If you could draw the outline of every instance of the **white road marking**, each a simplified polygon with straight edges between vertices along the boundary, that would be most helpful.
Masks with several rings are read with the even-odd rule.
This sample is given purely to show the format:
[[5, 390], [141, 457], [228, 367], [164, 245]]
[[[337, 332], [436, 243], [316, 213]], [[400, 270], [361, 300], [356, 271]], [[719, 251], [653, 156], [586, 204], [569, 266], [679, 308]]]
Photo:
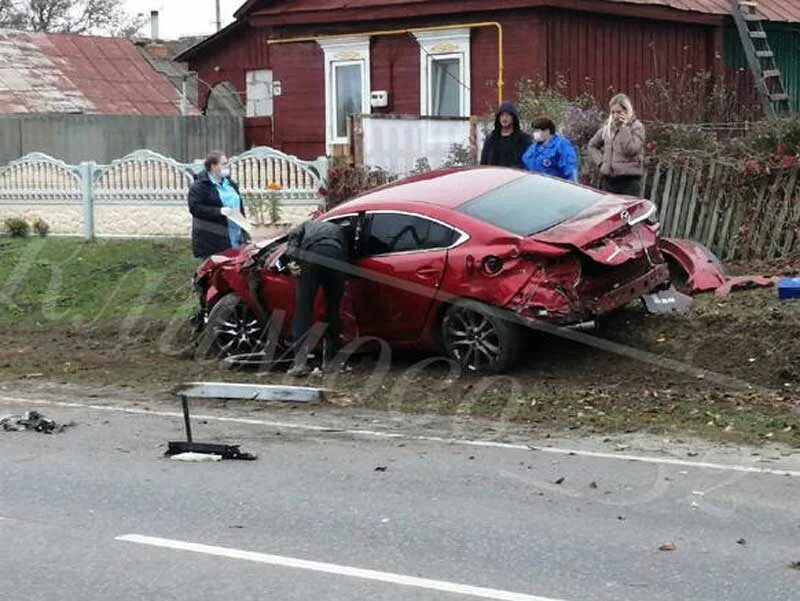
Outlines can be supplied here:
[[[673, 458], [635, 455], [554, 447], [539, 447], [527, 444], [522, 444], [416, 435], [372, 430], [340, 429], [310, 424], [281, 422], [275, 421], [228, 417], [200, 414], [193, 414], [191, 419], [230, 423], [265, 426], [274, 428], [389, 439], [404, 439], [464, 446], [529, 451], [619, 461], [625, 461], [652, 464], [670, 465], [700, 469], [783, 476], [800, 477], [800, 471], [794, 470], [685, 460]], [[182, 412], [155, 411], [109, 405], [97, 405], [69, 402], [24, 399], [4, 396], [0, 396], [0, 402], [40, 405], [84, 409], [161, 417], [183, 418]]]
[[560, 601], [556, 599], [495, 589], [479, 587], [445, 581], [435, 580], [373, 570], [267, 554], [224, 547], [206, 545], [161, 538], [131, 534], [118, 537], [114, 540], [139, 544], [265, 564], [282, 567], [304, 570], [404, 586], [493, 600], [504, 601]]

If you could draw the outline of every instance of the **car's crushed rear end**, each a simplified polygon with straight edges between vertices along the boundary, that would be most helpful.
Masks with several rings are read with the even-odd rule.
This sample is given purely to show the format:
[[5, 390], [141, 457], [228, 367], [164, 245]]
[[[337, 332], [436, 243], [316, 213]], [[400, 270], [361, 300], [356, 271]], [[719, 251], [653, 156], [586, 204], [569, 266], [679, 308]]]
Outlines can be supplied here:
[[667, 285], [670, 276], [668, 267], [659, 246], [658, 225], [654, 218], [655, 207], [647, 200], [621, 200], [609, 196], [577, 217], [537, 235], [523, 240], [520, 251], [535, 260], [542, 255], [543, 247], [549, 247], [549, 259], [537, 261], [537, 269], [509, 306], [522, 316], [563, 324], [575, 323], [590, 320], [624, 306], [637, 299]]
[[[503, 262], [505, 267], [492, 274], [494, 281], [491, 303], [516, 312], [520, 317], [567, 325], [592, 320], [667, 285], [671, 273], [660, 249], [659, 227], [654, 205], [647, 200], [603, 194], [595, 190], [541, 176], [525, 175], [459, 207], [459, 212], [481, 220], [518, 236], [511, 252], [507, 252], [508, 238], [498, 239], [497, 248], [504, 247], [504, 257], [516, 259]], [[514, 284], [516, 292], [501, 300], [495, 292], [505, 288], [501, 279]]]

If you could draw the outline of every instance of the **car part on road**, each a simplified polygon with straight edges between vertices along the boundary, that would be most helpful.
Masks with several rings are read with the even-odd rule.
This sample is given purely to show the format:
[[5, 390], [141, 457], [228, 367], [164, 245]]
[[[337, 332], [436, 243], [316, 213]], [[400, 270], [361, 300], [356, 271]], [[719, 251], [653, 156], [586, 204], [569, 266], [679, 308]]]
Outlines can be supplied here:
[[[188, 400], [188, 395], [186, 391], [178, 393], [181, 398], [184, 422], [187, 440], [185, 442], [181, 441], [172, 441], [168, 442], [168, 448], [164, 455], [171, 456], [187, 453], [196, 453], [214, 455], [220, 455], [223, 459], [244, 460], [254, 460], [258, 458], [254, 455], [241, 452], [238, 445], [229, 445], [209, 443], [197, 443], [193, 441]], [[187, 391], [192, 392], [191, 384]]]
[[260, 385], [236, 383], [202, 382], [191, 382], [182, 384], [174, 388], [172, 392], [179, 397], [211, 399], [220, 399], [298, 403], [317, 403], [326, 401], [326, 391], [320, 388], [276, 385]]
[[5, 431], [18, 432], [31, 430], [40, 433], [46, 434], [59, 433], [72, 424], [59, 424], [53, 420], [47, 418], [36, 411], [29, 411], [22, 415], [13, 415], [0, 418], [0, 426]]
[[256, 460], [256, 456], [248, 453], [244, 453], [240, 451], [239, 445], [231, 445], [208, 443], [182, 442], [169, 442], [165, 455], [173, 458], [179, 455], [188, 454], [196, 454], [218, 456], [222, 459], [231, 460]]
[[444, 349], [464, 370], [475, 373], [487, 372], [500, 373], [511, 368], [516, 360], [520, 357], [522, 336], [518, 325], [512, 317], [503, 315], [501, 311], [471, 300], [459, 300], [449, 307], [442, 321], [442, 342]]
[[257, 456], [241, 452], [238, 445], [199, 443], [193, 441], [189, 405], [189, 398], [204, 399], [234, 399], [256, 401], [277, 401], [295, 403], [312, 403], [324, 401], [327, 395], [324, 390], [315, 388], [271, 385], [259, 385], [228, 383], [213, 383], [195, 382], [182, 384], [174, 389], [173, 393], [181, 398], [184, 422], [187, 440], [183, 442], [169, 441], [166, 455], [171, 456], [183, 453], [195, 453], [219, 455], [224, 459], [245, 460], [254, 460]]
[[178, 461], [198, 463], [207, 462], [213, 462], [220, 461], [223, 459], [222, 455], [191, 452], [184, 452], [182, 453], [171, 455], [171, 459]]

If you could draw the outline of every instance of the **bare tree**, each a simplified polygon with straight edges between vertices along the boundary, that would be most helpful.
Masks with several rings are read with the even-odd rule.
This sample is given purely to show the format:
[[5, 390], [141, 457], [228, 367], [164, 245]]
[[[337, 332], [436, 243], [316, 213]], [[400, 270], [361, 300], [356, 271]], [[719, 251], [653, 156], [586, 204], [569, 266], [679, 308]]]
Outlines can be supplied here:
[[85, 34], [105, 34], [129, 37], [137, 33], [144, 23], [143, 15], [132, 15], [125, 11], [117, 0], [0, 0], [0, 25], [39, 32], [59, 32]]
[[17, 9], [15, 0], [0, 0], [0, 28], [20, 28], [23, 24], [22, 16]]

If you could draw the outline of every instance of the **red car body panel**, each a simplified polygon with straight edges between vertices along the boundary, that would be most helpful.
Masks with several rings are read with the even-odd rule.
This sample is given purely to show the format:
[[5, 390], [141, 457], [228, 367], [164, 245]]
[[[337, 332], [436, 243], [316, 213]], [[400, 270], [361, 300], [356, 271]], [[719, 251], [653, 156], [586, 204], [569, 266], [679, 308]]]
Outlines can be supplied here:
[[686, 282], [684, 286], [686, 293], [696, 293], [713, 291], [724, 285], [727, 280], [717, 257], [705, 246], [695, 241], [682, 239], [660, 239], [660, 248], [663, 254], [684, 274]]
[[[459, 241], [447, 248], [416, 250], [355, 258], [353, 267], [356, 273], [348, 278], [343, 306], [345, 337], [368, 336], [380, 337], [395, 346], [435, 347], [442, 317], [450, 301], [469, 299], [514, 312], [524, 320], [543, 320], [558, 324], [573, 324], [590, 319], [623, 306], [669, 282], [669, 270], [664, 254], [688, 272], [693, 287], [709, 286], [716, 276], [708, 257], [695, 243], [662, 240], [658, 235], [658, 225], [653, 222], [654, 206], [647, 200], [602, 194], [586, 209], [552, 227], [531, 236], [519, 236], [456, 209], [467, 202], [524, 177], [544, 177], [510, 169], [476, 168], [435, 171], [385, 186], [346, 203], [319, 217], [326, 220], [390, 212], [404, 217], [419, 217], [448, 226], [461, 234]], [[255, 313], [281, 311], [287, 336], [294, 311], [294, 280], [272, 267], [283, 252], [281, 245], [262, 252], [263, 245], [252, 245], [208, 259], [196, 273], [205, 308], [210, 308], [223, 293], [235, 292]], [[320, 294], [315, 310], [318, 320], [325, 316]]]

